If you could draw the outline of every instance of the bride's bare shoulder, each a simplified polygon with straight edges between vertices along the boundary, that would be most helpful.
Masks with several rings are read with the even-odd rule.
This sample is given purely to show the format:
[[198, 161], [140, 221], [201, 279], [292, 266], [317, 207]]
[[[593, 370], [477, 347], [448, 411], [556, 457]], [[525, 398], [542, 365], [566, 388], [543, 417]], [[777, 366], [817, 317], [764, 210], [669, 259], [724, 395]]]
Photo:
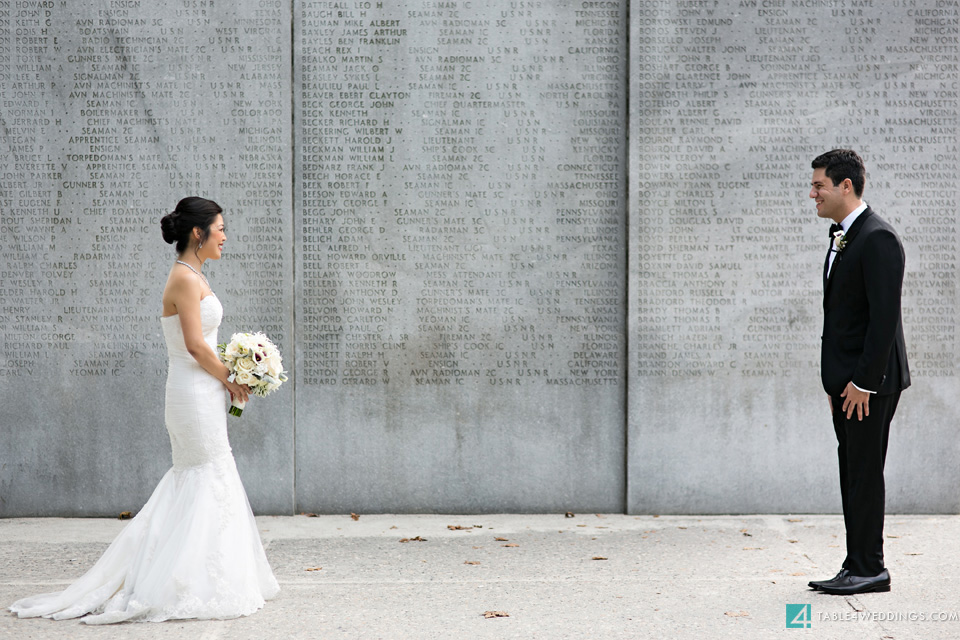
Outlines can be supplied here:
[[180, 306], [183, 302], [194, 299], [199, 300], [202, 296], [203, 290], [195, 275], [187, 268], [178, 264], [174, 264], [170, 271], [163, 293], [162, 299], [165, 310], [171, 310]]

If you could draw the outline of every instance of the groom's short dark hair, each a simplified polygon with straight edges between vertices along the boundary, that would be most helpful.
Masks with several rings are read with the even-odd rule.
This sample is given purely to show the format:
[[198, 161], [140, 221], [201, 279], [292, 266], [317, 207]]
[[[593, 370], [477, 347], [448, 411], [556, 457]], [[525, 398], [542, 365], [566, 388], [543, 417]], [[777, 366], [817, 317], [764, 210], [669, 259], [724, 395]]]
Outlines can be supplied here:
[[858, 198], [862, 197], [865, 183], [865, 167], [862, 159], [855, 151], [848, 149], [834, 149], [818, 156], [812, 162], [812, 169], [824, 168], [827, 177], [831, 179], [835, 186], [841, 183], [846, 179], [850, 179], [855, 193]]

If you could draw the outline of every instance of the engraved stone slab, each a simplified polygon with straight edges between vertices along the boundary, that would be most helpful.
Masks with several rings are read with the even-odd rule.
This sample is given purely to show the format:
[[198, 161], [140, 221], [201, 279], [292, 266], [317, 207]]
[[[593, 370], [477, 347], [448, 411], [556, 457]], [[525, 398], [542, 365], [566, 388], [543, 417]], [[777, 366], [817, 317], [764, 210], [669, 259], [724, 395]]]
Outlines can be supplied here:
[[[0, 288], [0, 398], [0, 515], [108, 515], [142, 504], [170, 461], [161, 415], [165, 357], [157, 316], [172, 249], [161, 243], [157, 221], [184, 194], [207, 195], [226, 207], [229, 238], [225, 260], [206, 269], [227, 311], [221, 334], [261, 328], [278, 341], [295, 376], [287, 387], [230, 422], [235, 454], [256, 511], [539, 511], [583, 509], [644, 512], [837, 511], [835, 444], [819, 385], [820, 277], [827, 240], [807, 196], [810, 158], [835, 145], [858, 148], [869, 164], [866, 200], [897, 227], [908, 252], [903, 318], [914, 379], [894, 421], [887, 467], [890, 511], [957, 511], [956, 344], [957, 9], [948, 3], [859, 0], [742, 2], [631, 0], [630, 179], [626, 182], [626, 2], [339, 2], [109, 2], [93, 7], [0, 0]], [[630, 189], [629, 253], [624, 238], [627, 185]]]
[[333, 511], [545, 511], [578, 508], [622, 510], [624, 495], [624, 279], [626, 3], [468, 2], [325, 2], [299, 1], [295, 9], [296, 160], [297, 296], [297, 509]]
[[957, 511], [956, 425], [958, 414], [952, 398], [956, 386], [957, 248], [957, 155], [958, 9], [950, 3], [874, 2], [870, 0], [739, 2], [632, 0], [630, 352], [629, 511], [634, 512], [714, 513], [838, 511], [836, 443], [819, 377], [819, 339], [822, 321], [822, 270], [828, 245], [827, 224], [818, 218], [808, 197], [812, 158], [839, 145], [859, 150], [868, 165], [865, 200], [898, 229], [907, 253], [903, 316], [914, 386], [904, 393], [892, 430], [887, 465], [888, 511]]
[[[162, 409], [167, 360], [159, 323], [160, 297], [174, 253], [161, 239], [158, 221], [183, 195], [205, 195], [224, 206], [228, 240], [223, 261], [205, 269], [226, 310], [220, 338], [227, 339], [233, 331], [262, 329], [277, 341], [293, 367], [290, 110], [290, 7], [275, 0], [160, 2], [125, 1], [82, 6], [64, 2], [0, 2], [0, 153], [4, 158], [0, 175], [0, 321], [3, 325], [0, 388], [4, 404], [0, 443], [0, 515], [109, 515], [140, 507], [171, 462]], [[231, 420], [231, 441], [254, 508], [263, 513], [289, 513], [292, 507], [292, 389], [282, 390], [265, 402], [253, 402], [242, 420]]]

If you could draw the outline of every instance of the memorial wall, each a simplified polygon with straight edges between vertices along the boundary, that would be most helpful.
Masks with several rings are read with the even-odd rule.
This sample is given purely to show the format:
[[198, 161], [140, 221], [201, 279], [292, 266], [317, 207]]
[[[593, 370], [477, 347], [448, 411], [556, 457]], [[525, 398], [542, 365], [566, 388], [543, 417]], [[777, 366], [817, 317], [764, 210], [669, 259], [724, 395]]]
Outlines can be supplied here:
[[818, 374], [822, 268], [828, 231], [808, 198], [811, 158], [838, 145], [860, 149], [869, 169], [865, 200], [898, 229], [907, 252], [903, 322], [915, 385], [904, 394], [891, 434], [886, 491], [891, 512], [957, 512], [960, 475], [956, 467], [956, 203], [960, 9], [946, 1], [772, 0], [720, 3], [713, 0], [477, 1], [245, 0], [239, 2], [110, 0], [92, 7], [59, 0], [0, 0], [0, 323], [0, 399], [0, 515], [109, 515], [139, 508], [171, 462], [162, 415], [166, 357], [159, 324], [159, 297], [175, 253], [160, 238], [158, 219], [186, 195], [208, 196], [224, 206], [228, 238], [223, 260], [204, 268], [226, 311], [220, 334], [262, 329], [279, 343], [292, 378], [274, 397], [253, 400], [241, 419], [230, 418], [231, 442], [254, 510], [260, 513], [571, 511], [666, 513], [839, 511], [834, 438]]
[[818, 219], [809, 194], [812, 158], [833, 147], [857, 148], [868, 166], [864, 200], [897, 229], [908, 254], [902, 314], [914, 387], [904, 392], [891, 432], [887, 466], [887, 510], [956, 512], [960, 505], [955, 430], [959, 413], [951, 399], [956, 393], [958, 107], [960, 10], [955, 2], [845, 0], [681, 1], [633, 0], [631, 182], [629, 511], [694, 513], [840, 510], [835, 439], [819, 377], [823, 261], [829, 246], [828, 223]]
[[305, 509], [327, 511], [565, 511], [569, 509], [623, 510], [624, 464], [626, 125], [626, 5], [621, 3], [477, 2], [303, 2], [295, 11], [295, 195], [297, 291], [296, 462], [298, 504]]
[[[37, 0], [1, 0], [0, 5], [0, 154], [4, 158], [0, 172], [0, 321], [2, 325], [0, 462], [0, 515], [101, 515], [139, 508], [171, 463], [163, 407], [167, 359], [159, 322], [160, 296], [176, 252], [161, 240], [159, 221], [183, 196], [201, 194], [224, 205], [228, 239], [225, 260], [204, 269], [226, 310], [221, 339], [238, 330], [264, 329], [288, 352], [293, 351], [293, 254], [289, 7], [279, 1], [243, 0], [237, 3], [112, 1], [93, 4]], [[271, 419], [267, 429], [255, 418], [231, 422], [231, 439], [254, 509], [271, 512], [292, 510], [293, 387], [280, 390], [260, 415]]]

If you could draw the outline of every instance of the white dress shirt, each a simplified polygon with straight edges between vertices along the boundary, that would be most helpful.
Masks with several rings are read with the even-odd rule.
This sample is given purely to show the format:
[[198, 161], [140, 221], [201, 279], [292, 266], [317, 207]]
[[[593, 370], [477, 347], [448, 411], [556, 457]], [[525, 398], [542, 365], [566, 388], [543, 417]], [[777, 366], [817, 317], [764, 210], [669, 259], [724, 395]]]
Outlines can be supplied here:
[[[843, 233], [846, 234], [849, 230], [853, 223], [866, 208], [868, 205], [862, 202], [860, 206], [847, 215], [840, 223], [843, 229]], [[835, 247], [831, 249], [828, 268], [828, 278], [837, 253], [837, 251]]]

